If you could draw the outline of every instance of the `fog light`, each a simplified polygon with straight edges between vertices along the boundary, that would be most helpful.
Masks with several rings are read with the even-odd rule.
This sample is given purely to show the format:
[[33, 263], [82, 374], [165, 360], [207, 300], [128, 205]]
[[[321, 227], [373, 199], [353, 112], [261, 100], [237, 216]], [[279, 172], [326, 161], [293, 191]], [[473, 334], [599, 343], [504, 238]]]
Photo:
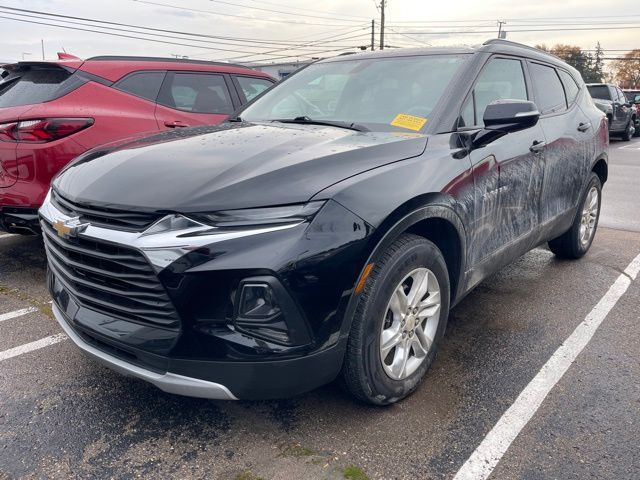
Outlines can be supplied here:
[[247, 284], [243, 285], [238, 308], [238, 316], [243, 319], [269, 319], [278, 316], [281, 312], [273, 291], [269, 285], [265, 284]]

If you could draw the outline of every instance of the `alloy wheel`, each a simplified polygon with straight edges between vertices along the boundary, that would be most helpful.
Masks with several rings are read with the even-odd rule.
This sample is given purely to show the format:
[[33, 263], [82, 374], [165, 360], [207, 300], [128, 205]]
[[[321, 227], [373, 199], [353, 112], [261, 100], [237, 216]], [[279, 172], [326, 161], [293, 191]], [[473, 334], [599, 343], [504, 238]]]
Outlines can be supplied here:
[[595, 232], [599, 206], [599, 197], [600, 195], [598, 189], [594, 186], [592, 186], [586, 196], [581, 216], [581, 221], [579, 231], [579, 237], [582, 247], [586, 247], [591, 240]]
[[380, 336], [380, 357], [385, 373], [391, 378], [397, 380], [403, 380], [415, 372], [425, 360], [433, 346], [440, 320], [440, 309], [441, 305], [440, 286], [434, 273], [425, 268], [418, 268], [409, 273], [399, 284], [395, 289], [385, 311], [385, 315]]

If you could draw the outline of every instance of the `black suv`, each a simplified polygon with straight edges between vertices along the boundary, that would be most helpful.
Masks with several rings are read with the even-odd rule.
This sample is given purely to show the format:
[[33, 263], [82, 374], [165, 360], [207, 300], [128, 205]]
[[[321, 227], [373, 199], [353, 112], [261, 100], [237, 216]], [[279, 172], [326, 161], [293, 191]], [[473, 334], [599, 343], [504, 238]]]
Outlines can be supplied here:
[[589, 250], [598, 224], [602, 186], [607, 178], [608, 127], [604, 114], [595, 107], [578, 72], [555, 57], [522, 45], [494, 39], [477, 48], [399, 50], [343, 56], [314, 63], [262, 94], [223, 126], [182, 130], [96, 149], [78, 158], [57, 177], [40, 212], [49, 265], [49, 283], [56, 318], [77, 346], [121, 373], [145, 379], [168, 392], [218, 399], [276, 398], [302, 393], [340, 377], [357, 398], [379, 405], [398, 401], [416, 389], [433, 361], [446, 329], [449, 310], [485, 277], [545, 241], [558, 257], [579, 258]]
[[636, 134], [640, 135], [640, 132], [636, 132], [636, 128], [637, 114], [632, 102], [628, 99], [620, 88], [612, 84], [596, 83], [587, 84], [587, 88], [596, 106], [604, 112], [608, 118], [610, 135], [615, 136], [620, 136], [623, 140], [628, 141]]

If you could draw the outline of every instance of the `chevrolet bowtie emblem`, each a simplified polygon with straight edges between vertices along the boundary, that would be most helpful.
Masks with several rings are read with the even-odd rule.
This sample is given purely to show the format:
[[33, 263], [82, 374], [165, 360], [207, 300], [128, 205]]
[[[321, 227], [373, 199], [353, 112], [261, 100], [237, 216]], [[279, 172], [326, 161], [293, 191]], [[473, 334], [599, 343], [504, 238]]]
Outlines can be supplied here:
[[75, 217], [65, 220], [58, 220], [53, 223], [53, 227], [56, 231], [59, 236], [65, 238], [77, 237], [79, 233], [83, 232], [89, 225], [89, 223], [81, 223], [79, 217]]

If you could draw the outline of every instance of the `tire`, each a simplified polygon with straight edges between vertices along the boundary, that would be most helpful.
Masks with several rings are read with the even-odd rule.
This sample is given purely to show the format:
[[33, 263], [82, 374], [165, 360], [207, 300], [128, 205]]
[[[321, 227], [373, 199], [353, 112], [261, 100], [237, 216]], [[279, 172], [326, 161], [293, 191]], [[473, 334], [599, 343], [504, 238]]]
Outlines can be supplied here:
[[[582, 194], [579, 208], [570, 229], [562, 235], [548, 242], [550, 250], [557, 256], [561, 258], [572, 259], [577, 259], [582, 257], [589, 249], [595, 236], [598, 224], [600, 212], [602, 195], [602, 187], [600, 179], [593, 171], [586, 188]], [[593, 200], [590, 194], [594, 189], [597, 193], [596, 203], [595, 208], [585, 210]], [[584, 222], [589, 222], [589, 236], [585, 239], [584, 232], [581, 228]]]
[[640, 137], [640, 123], [635, 126], [635, 131], [633, 137]]
[[[410, 395], [419, 385], [433, 361], [446, 328], [450, 303], [450, 287], [447, 268], [443, 255], [433, 243], [417, 235], [403, 234], [378, 257], [359, 298], [351, 327], [344, 364], [341, 374], [343, 386], [358, 399], [371, 404], [386, 405], [394, 403]], [[416, 285], [415, 297], [419, 297], [413, 304], [418, 306], [411, 308], [411, 303], [404, 308], [408, 309], [404, 314], [396, 315], [403, 303], [398, 289]], [[388, 336], [397, 329], [398, 346], [390, 350], [385, 359], [381, 347], [383, 328]], [[393, 369], [402, 362], [389, 361], [402, 358], [405, 351], [409, 359], [403, 366]], [[427, 285], [428, 289], [423, 296], [418, 285]], [[423, 272], [428, 284], [421, 284], [419, 279]], [[409, 288], [407, 298], [414, 296], [414, 291]], [[393, 378], [394, 372], [400, 372], [397, 378]], [[439, 300], [439, 309], [433, 307]], [[405, 330], [410, 333], [402, 334]]]
[[635, 131], [635, 129], [634, 124], [632, 120], [629, 120], [629, 122], [622, 136], [622, 140], [625, 141], [630, 141], [634, 135]]

